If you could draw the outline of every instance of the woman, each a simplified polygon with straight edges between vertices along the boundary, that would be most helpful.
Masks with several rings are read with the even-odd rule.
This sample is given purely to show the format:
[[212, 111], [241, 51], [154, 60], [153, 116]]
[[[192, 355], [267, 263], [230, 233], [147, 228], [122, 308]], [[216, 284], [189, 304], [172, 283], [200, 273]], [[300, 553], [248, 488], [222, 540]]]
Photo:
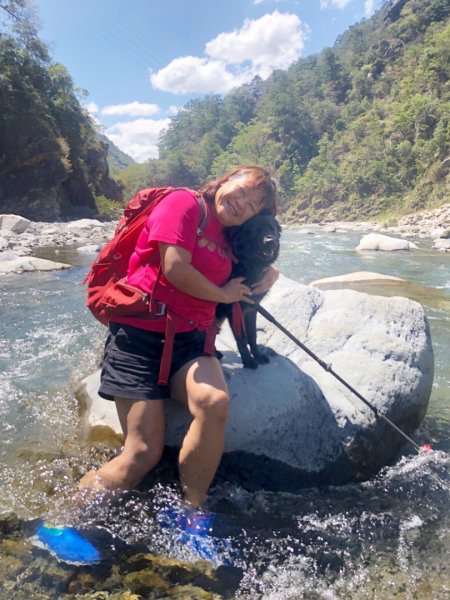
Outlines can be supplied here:
[[[179, 455], [179, 475], [186, 502], [193, 507], [199, 507], [203, 503], [222, 456], [228, 405], [228, 391], [218, 358], [205, 352], [206, 330], [213, 324], [217, 303], [252, 302], [249, 294], [266, 292], [278, 277], [277, 268], [269, 268], [258, 285], [251, 289], [239, 278], [229, 280], [231, 269], [231, 260], [223, 234], [224, 227], [239, 225], [263, 210], [276, 214], [277, 188], [268, 170], [260, 166], [244, 166], [232, 170], [199, 190], [206, 202], [208, 217], [206, 228], [199, 236], [197, 230], [201, 208], [195, 195], [187, 190], [180, 189], [168, 195], [151, 213], [130, 260], [127, 281], [152, 295], [155, 299], [168, 307], [169, 313], [150, 320], [124, 317], [111, 324], [105, 348], [99, 394], [103, 397], [115, 401], [125, 440], [122, 452], [97, 471], [86, 474], [80, 482], [80, 487], [107, 490], [133, 488], [160, 460], [164, 445], [164, 399], [171, 397], [185, 404], [193, 419], [183, 441]], [[173, 319], [176, 333], [172, 352], [169, 385], [159, 385], [158, 378], [168, 317]]]

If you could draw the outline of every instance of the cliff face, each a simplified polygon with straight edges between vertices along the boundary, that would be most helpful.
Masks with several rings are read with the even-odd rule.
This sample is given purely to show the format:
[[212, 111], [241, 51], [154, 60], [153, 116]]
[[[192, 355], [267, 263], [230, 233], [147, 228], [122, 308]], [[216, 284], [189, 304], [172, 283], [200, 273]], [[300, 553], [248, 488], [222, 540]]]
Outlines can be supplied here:
[[100, 195], [119, 202], [123, 200], [122, 188], [109, 176], [109, 170], [107, 162], [107, 145], [99, 141], [88, 150], [85, 157], [72, 156], [64, 139], [46, 134], [45, 130], [36, 122], [20, 127], [11, 122], [8, 131], [3, 130], [0, 145], [0, 213], [11, 213], [20, 215], [33, 220], [49, 221], [73, 217], [92, 216], [96, 214], [95, 196]]
[[95, 203], [95, 197], [100, 196], [119, 201], [123, 200], [122, 189], [109, 175], [109, 168], [106, 160], [108, 145], [98, 140], [94, 124], [79, 102], [76, 96], [70, 76], [62, 65], [54, 64], [45, 56], [34, 54], [13, 37], [4, 34], [0, 31], [0, 213], [12, 213], [34, 220], [54, 220], [94, 215], [98, 212]]

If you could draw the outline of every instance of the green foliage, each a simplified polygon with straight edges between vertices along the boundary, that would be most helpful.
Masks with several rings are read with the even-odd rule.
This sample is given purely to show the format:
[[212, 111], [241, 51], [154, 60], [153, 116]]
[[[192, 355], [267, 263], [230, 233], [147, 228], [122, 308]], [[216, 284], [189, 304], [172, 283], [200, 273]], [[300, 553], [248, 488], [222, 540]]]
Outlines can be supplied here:
[[124, 197], [127, 201], [135, 195], [138, 190], [153, 186], [154, 185], [151, 179], [149, 166], [152, 161], [147, 162], [149, 163], [142, 164], [135, 163], [130, 165], [116, 174], [116, 179], [124, 186]]
[[214, 161], [212, 167], [212, 172], [213, 176], [218, 176], [225, 171], [242, 164], [262, 164], [275, 165], [279, 160], [282, 145], [271, 138], [271, 132], [269, 127], [261, 122], [256, 120], [242, 127], [232, 140], [225, 151], [218, 155]]
[[[450, 146], [450, 92], [449, 79], [450, 25], [448, 21], [432, 22], [430, 15], [438, 14], [448, 17], [449, 12], [439, 0], [426, 2], [411, 0], [405, 4], [395, 23], [384, 22], [381, 28], [382, 38], [376, 48], [367, 52], [358, 71], [350, 71], [352, 86], [348, 99], [333, 127], [329, 128], [319, 143], [319, 151], [294, 183], [295, 199], [291, 202], [290, 213], [296, 217], [310, 218], [313, 213], [323, 218], [362, 217], [412, 211], [429, 206], [437, 206], [447, 200], [444, 190], [449, 181], [448, 171], [440, 165], [448, 155]], [[409, 43], [399, 53], [396, 40], [392, 36], [399, 36]]]
[[95, 197], [95, 203], [99, 214], [108, 216], [113, 220], [118, 220], [122, 215], [124, 206], [123, 203], [118, 203], [114, 201], [109, 199], [102, 195]]

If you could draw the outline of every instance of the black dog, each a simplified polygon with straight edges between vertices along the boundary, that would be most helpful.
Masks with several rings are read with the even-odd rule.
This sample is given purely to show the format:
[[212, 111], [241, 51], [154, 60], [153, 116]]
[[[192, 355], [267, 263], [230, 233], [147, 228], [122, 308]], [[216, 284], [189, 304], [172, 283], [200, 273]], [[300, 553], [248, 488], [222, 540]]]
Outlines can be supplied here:
[[[240, 226], [225, 228], [225, 234], [233, 255], [236, 260], [233, 266], [231, 277], [245, 277], [244, 283], [250, 287], [260, 280], [265, 269], [277, 259], [279, 253], [281, 228], [278, 222], [273, 216], [264, 213], [256, 215]], [[246, 330], [241, 327], [239, 332], [233, 327], [232, 304], [218, 304], [216, 311], [216, 316], [219, 323], [228, 318], [234, 334], [244, 367], [256, 369], [258, 365], [269, 362], [269, 358], [257, 347], [256, 338], [256, 320], [257, 312], [253, 305], [241, 301], [240, 305]], [[252, 295], [252, 299], [259, 303], [265, 294]]]

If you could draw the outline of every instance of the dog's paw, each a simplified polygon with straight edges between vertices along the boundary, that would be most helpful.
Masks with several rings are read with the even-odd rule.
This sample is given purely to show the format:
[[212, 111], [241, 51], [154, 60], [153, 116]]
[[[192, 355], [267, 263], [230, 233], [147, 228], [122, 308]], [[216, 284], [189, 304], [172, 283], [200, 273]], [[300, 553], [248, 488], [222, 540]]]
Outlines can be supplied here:
[[268, 364], [270, 361], [269, 357], [266, 355], [262, 353], [257, 353], [259, 354], [255, 355], [255, 358], [259, 365], [260, 364]]
[[250, 357], [242, 360], [244, 369], [245, 368], [253, 369], [257, 369], [258, 368], [258, 364], [256, 360], [254, 358]]
[[271, 349], [264, 346], [258, 346], [257, 351], [252, 353], [254, 357], [259, 364], [268, 364], [270, 361], [270, 356], [274, 356], [276, 353]]

